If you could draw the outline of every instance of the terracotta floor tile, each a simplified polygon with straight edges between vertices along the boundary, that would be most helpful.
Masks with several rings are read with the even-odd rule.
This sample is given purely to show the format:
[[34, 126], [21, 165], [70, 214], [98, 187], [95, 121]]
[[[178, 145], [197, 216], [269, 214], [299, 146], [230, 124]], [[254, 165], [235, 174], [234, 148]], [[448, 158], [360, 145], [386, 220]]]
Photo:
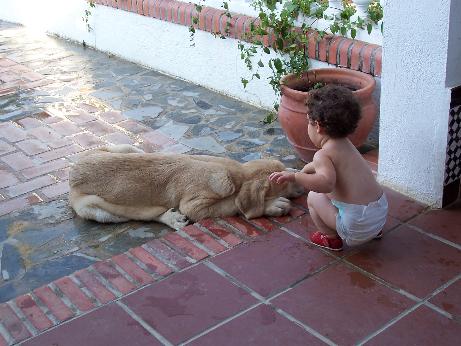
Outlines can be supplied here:
[[429, 233], [436, 235], [457, 244], [461, 244], [461, 202], [459, 202], [446, 209], [437, 209], [431, 210], [424, 214], [419, 216], [410, 222], [410, 224], [414, 225]]
[[421, 298], [426, 296], [458, 274], [461, 266], [461, 251], [422, 234], [407, 226], [403, 225], [386, 235], [379, 241], [371, 242], [363, 247], [360, 251], [346, 259], [350, 262], [380, 277], [393, 285], [403, 289]]
[[262, 305], [244, 314], [207, 334], [195, 340], [187, 345], [203, 346], [207, 345], [211, 346], [260, 345], [268, 346], [271, 345], [325, 345], [324, 343], [303, 329], [276, 312], [271, 308], [265, 305]]
[[460, 322], [461, 320], [461, 280], [457, 281], [448, 287], [431, 299], [429, 301], [433, 304], [437, 306], [451, 314], [457, 317]]
[[302, 322], [339, 345], [351, 345], [362, 339], [379, 328], [405, 310], [414, 304], [412, 301], [358, 272], [352, 270], [342, 264], [336, 264], [326, 270], [307, 279], [291, 290], [274, 299], [272, 303]]
[[414, 345], [423, 346], [446, 345], [454, 345], [459, 344], [459, 338], [461, 334], [461, 326], [459, 323], [449, 319], [442, 315], [424, 306], [421, 306], [369, 341], [365, 345]]
[[308, 234], [309, 236], [309, 232], [312, 232], [316, 230], [316, 227], [312, 219], [309, 214], [306, 214], [301, 217], [284, 225], [284, 227], [305, 239], [309, 239]]
[[289, 287], [293, 284], [319, 268], [334, 260], [333, 259], [302, 241], [280, 230], [276, 230], [266, 235], [258, 237], [255, 241], [243, 245], [236, 248], [231, 251], [215, 257], [212, 262], [263, 296], [267, 297]]
[[389, 205], [389, 215], [398, 219], [401, 221], [405, 221], [415, 216], [423, 211], [427, 207], [415, 201], [410, 198], [388, 188], [384, 188]]
[[94, 346], [109, 345], [113, 346], [138, 345], [162, 345], [158, 340], [147, 332], [138, 322], [134, 320], [124, 311], [118, 305], [111, 304], [69, 322], [36, 337], [22, 344], [25, 345], [39, 345]]
[[387, 219], [385, 226], [384, 224], [383, 232], [384, 234], [389, 231], [394, 229], [395, 228], [400, 225], [400, 224], [399, 220], [391, 216], [388, 216]]
[[199, 265], [172, 276], [162, 282], [147, 287], [123, 299], [126, 304], [138, 315], [151, 326], [171, 342], [175, 344], [182, 342], [237, 313], [257, 302], [253, 297], [204, 265]]

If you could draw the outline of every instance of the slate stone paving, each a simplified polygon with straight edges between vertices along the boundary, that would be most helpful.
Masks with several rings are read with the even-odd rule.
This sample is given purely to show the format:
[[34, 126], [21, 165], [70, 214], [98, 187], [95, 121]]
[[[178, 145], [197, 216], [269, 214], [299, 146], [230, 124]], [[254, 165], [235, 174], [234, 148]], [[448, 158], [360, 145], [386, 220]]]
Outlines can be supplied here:
[[154, 223], [145, 224], [132, 222], [119, 225], [101, 225], [75, 218], [67, 203], [67, 178], [69, 167], [79, 152], [101, 145], [127, 143], [137, 145], [147, 151], [166, 150], [170, 152], [227, 156], [240, 161], [248, 161], [261, 158], [278, 158], [290, 167], [301, 168], [303, 164], [294, 154], [277, 122], [265, 126], [261, 121], [267, 112], [181, 80], [175, 79], [107, 54], [84, 48], [80, 45], [53, 37], [30, 35], [22, 26], [0, 21], [0, 283], [0, 303], [97, 261], [105, 259], [139, 245], [151, 238], [158, 238], [170, 230], [166, 226]]

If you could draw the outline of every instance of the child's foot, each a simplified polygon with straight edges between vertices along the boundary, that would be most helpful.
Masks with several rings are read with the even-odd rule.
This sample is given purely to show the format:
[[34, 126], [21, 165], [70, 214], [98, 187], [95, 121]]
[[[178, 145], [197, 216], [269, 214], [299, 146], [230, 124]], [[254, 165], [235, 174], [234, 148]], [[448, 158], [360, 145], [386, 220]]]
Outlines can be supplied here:
[[334, 251], [341, 251], [343, 247], [343, 243], [341, 239], [342, 238], [337, 237], [331, 238], [319, 231], [318, 231], [311, 234], [310, 237], [311, 242], [315, 245], [321, 247]]

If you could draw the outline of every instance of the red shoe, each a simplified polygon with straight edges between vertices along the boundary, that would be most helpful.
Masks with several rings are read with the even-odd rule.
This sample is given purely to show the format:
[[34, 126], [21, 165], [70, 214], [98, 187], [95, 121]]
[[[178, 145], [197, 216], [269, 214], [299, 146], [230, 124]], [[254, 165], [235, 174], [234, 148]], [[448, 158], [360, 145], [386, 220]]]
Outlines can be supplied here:
[[341, 251], [343, 248], [343, 243], [340, 237], [332, 238], [330, 238], [326, 236], [326, 235], [319, 231], [316, 231], [310, 235], [310, 239], [313, 244], [320, 247], [328, 249], [334, 251]]

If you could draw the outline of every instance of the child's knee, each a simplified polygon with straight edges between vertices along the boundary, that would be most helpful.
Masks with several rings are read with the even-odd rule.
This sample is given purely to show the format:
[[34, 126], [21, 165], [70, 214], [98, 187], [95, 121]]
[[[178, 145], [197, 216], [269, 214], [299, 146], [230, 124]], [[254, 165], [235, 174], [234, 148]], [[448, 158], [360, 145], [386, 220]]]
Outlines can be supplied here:
[[315, 203], [319, 196], [319, 195], [323, 195], [322, 194], [312, 191], [311, 190], [308, 194], [307, 201], [308, 207], [314, 207]]

